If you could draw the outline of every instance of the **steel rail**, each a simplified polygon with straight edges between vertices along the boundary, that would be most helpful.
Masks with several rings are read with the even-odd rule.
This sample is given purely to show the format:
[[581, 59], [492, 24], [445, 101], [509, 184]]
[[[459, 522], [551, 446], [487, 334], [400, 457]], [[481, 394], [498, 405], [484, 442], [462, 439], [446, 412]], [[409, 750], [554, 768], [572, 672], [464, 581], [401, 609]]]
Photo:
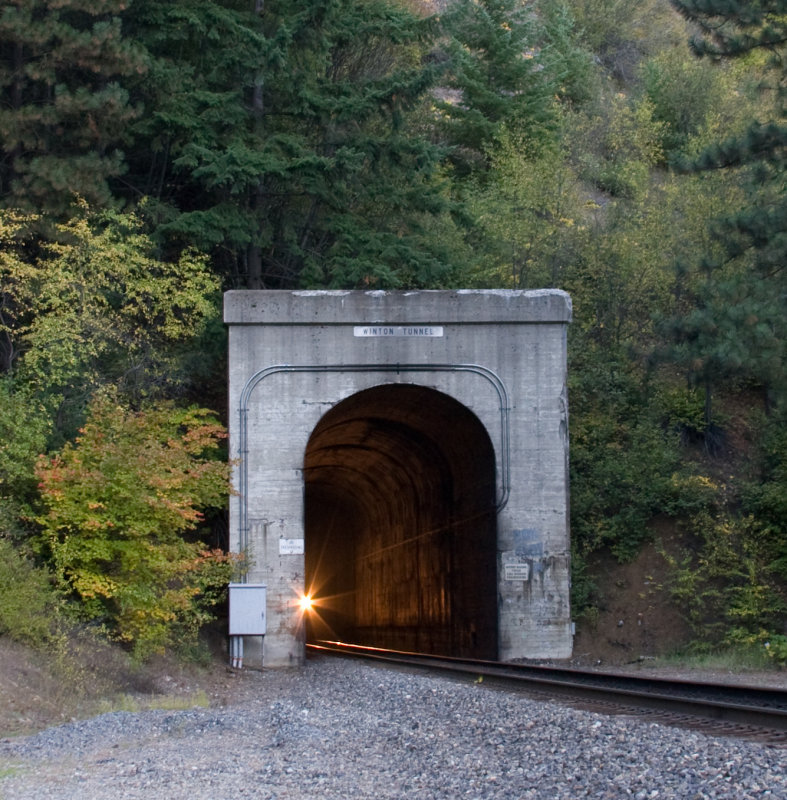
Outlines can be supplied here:
[[656, 713], [668, 716], [664, 721], [690, 725], [692, 721], [704, 720], [717, 724], [734, 726], [732, 734], [755, 731], [761, 734], [773, 733], [773, 741], [787, 744], [787, 690], [757, 687], [633, 676], [546, 666], [528, 665], [439, 656], [323, 641], [306, 645], [310, 652], [363, 658], [401, 666], [472, 676], [476, 680], [482, 678], [490, 684], [534, 692], [567, 701], [579, 701], [619, 713]]

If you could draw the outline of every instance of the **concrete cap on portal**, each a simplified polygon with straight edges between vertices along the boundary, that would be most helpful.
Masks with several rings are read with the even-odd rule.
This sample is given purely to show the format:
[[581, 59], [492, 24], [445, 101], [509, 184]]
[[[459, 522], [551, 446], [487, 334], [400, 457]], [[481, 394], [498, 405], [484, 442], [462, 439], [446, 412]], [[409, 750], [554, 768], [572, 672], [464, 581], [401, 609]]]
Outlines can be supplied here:
[[307, 290], [299, 291], [277, 290], [242, 290], [226, 292], [224, 303], [224, 322], [233, 325], [332, 325], [391, 323], [421, 324], [540, 323], [567, 323], [571, 321], [572, 309], [570, 296], [560, 289], [542, 290], [432, 290], [360, 291]]

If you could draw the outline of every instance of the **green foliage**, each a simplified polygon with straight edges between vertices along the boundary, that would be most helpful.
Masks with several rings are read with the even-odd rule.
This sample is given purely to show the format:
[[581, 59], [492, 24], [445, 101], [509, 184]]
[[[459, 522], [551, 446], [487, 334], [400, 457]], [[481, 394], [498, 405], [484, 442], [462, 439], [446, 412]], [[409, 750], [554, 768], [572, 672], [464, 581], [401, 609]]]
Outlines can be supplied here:
[[597, 622], [599, 610], [595, 602], [599, 595], [599, 582], [589, 569], [587, 554], [582, 544], [572, 537], [571, 548], [571, 581], [570, 598], [573, 620], [581, 619], [592, 626]]
[[20, 518], [31, 516], [31, 504], [35, 501], [37, 482], [35, 476], [35, 464], [39, 456], [45, 449], [47, 438], [51, 428], [51, 421], [41, 403], [24, 387], [16, 386], [10, 377], [0, 375], [0, 534], [17, 535], [21, 533], [19, 526]]
[[[584, 224], [580, 228], [571, 271], [567, 270], [562, 286], [572, 294], [576, 316], [573, 345], [577, 353], [587, 352], [588, 364], [601, 354], [598, 349], [608, 348], [608, 362], [613, 370], [618, 360], [645, 361], [653, 348], [655, 336], [653, 315], [670, 304], [670, 288], [665, 277], [669, 275], [668, 244], [675, 231], [671, 224], [672, 211], [660, 190], [651, 190], [644, 201], [633, 208], [628, 202], [609, 202], [603, 207], [591, 202], [586, 204]], [[646, 307], [649, 313], [640, 313]]]
[[[436, 104], [442, 116], [444, 134], [454, 147], [450, 158], [461, 176], [484, 167], [483, 153], [505, 127], [519, 137], [535, 143], [550, 141], [550, 131], [556, 123], [554, 97], [560, 76], [548, 68], [540, 48], [541, 32], [530, 9], [520, 0], [459, 0], [451, 4], [443, 18], [444, 25], [451, 38], [447, 46], [449, 69], [443, 81], [445, 99]], [[557, 66], [557, 58], [550, 66]]]
[[682, 315], [672, 321], [671, 332], [674, 339], [672, 357], [677, 363], [685, 365], [690, 378], [699, 383], [716, 385], [753, 379], [782, 391], [785, 359], [785, 325], [783, 296], [777, 293], [775, 287], [761, 281], [752, 280], [745, 268], [730, 265], [699, 286], [693, 306]]
[[783, 665], [787, 664], [787, 636], [776, 634], [767, 638], [769, 640], [763, 643], [769, 658], [773, 659], [778, 664]]
[[38, 472], [44, 509], [40, 518], [42, 551], [50, 557], [60, 584], [81, 602], [81, 615], [104, 623], [115, 637], [132, 645], [136, 654], [143, 658], [174, 644], [192, 641], [230, 577], [231, 563], [227, 557], [188, 537], [202, 520], [202, 509], [224, 505], [228, 490], [228, 466], [220, 458], [224, 429], [203, 409], [178, 409], [165, 403], [133, 413], [109, 393], [98, 396], [90, 405], [88, 420], [74, 444], [66, 444], [58, 455], [39, 461]]
[[571, 443], [571, 502], [572, 536], [576, 550], [582, 557], [605, 548], [622, 561], [633, 558], [642, 544], [651, 538], [650, 521], [659, 516], [682, 518], [702, 512], [715, 497], [714, 485], [681, 460], [679, 434], [663, 424], [660, 400], [649, 392], [641, 374], [624, 357], [609, 361], [599, 352], [592, 359], [584, 352], [581, 357], [574, 356], [570, 365]]
[[161, 240], [223, 253], [247, 246], [257, 230], [249, 196], [259, 180], [264, 160], [261, 138], [254, 129], [261, 123], [248, 108], [254, 91], [262, 82], [264, 69], [282, 58], [275, 42], [266, 40], [250, 3], [216, 2], [212, 0], [184, 0], [168, 3], [139, 0], [130, 5], [125, 15], [126, 24], [149, 53], [149, 70], [135, 82], [134, 90], [147, 110], [129, 129], [138, 146], [129, 155], [129, 169], [125, 182], [117, 186], [118, 193], [134, 202], [144, 196], [144, 215]]
[[98, 3], [81, 0], [65, 0], [55, 3], [36, 0], [4, 4], [0, 20], [0, 151], [0, 182], [3, 206], [64, 214], [76, 193], [94, 203], [106, 205], [110, 200], [109, 180], [124, 173], [122, 146], [128, 142], [128, 124], [139, 114], [121, 81], [146, 69], [145, 56], [140, 47], [122, 36], [121, 16], [125, 3], [115, 0]]
[[632, 101], [621, 92], [609, 97], [606, 103], [575, 117], [572, 138], [579, 143], [578, 159], [582, 177], [594, 183], [602, 190], [614, 196], [639, 201], [644, 200], [650, 186], [652, 169], [663, 161], [662, 139], [666, 125], [655, 118], [653, 105], [647, 99]]
[[194, 243], [213, 250], [235, 284], [256, 288], [311, 286], [381, 287], [442, 285], [455, 273], [445, 248], [424, 233], [452, 209], [438, 171], [443, 152], [428, 133], [408, 124], [437, 78], [437, 69], [421, 59], [431, 35], [429, 21], [421, 20], [398, 3], [333, 0], [259, 3], [257, 15], [232, 3], [144, 4], [131, 13], [155, 59], [142, 91], [148, 94], [155, 111], [134, 130], [156, 146], [152, 174], [143, 160], [133, 171], [155, 197], [146, 210], [163, 240]]
[[445, 285], [455, 270], [440, 243], [424, 235], [434, 219], [451, 211], [448, 195], [438, 173], [443, 150], [426, 133], [410, 127], [411, 112], [419, 106], [437, 78], [437, 69], [416, 57], [429, 35], [428, 24], [393, 3], [333, 0], [315, 5], [311, 2], [266, 3], [262, 24], [266, 32], [277, 31], [282, 61], [276, 72], [268, 77], [262, 92], [263, 107], [278, 110], [262, 122], [264, 165], [253, 188], [258, 197], [271, 197], [257, 212], [261, 266], [269, 286], [278, 278], [282, 285], [378, 288]]
[[708, 387], [731, 376], [762, 382], [783, 399], [785, 395], [785, 298], [787, 290], [783, 260], [787, 236], [784, 158], [787, 129], [785, 122], [785, 52], [787, 15], [783, 0], [767, 0], [758, 3], [673, 1], [673, 5], [699, 28], [701, 35], [691, 42], [696, 54], [714, 59], [740, 57], [760, 51], [768, 55], [761, 85], [772, 97], [771, 103], [762, 103], [763, 117], [754, 121], [745, 133], [732, 136], [706, 149], [694, 162], [684, 161], [683, 170], [737, 170], [750, 195], [747, 205], [719, 220], [714, 230], [723, 247], [722, 253], [708, 253], [697, 265], [706, 282], [698, 289], [692, 310], [675, 318], [674, 334], [685, 363], [699, 363], [699, 371]]
[[26, 230], [34, 218], [15, 212], [2, 211], [0, 215], [0, 369], [3, 373], [11, 371], [22, 350], [22, 343], [17, 341], [17, 329], [20, 324], [19, 320], [27, 313], [23, 296], [25, 284], [32, 281], [34, 271], [27, 262], [26, 253], [26, 246], [32, 238]]
[[724, 671], [730, 674], [740, 674], [748, 671], [768, 669], [772, 664], [762, 643], [755, 645], [746, 642], [729, 645], [713, 645], [701, 642], [693, 642], [684, 648], [658, 660], [658, 665], [687, 667], [698, 670], [707, 670]]
[[55, 589], [53, 578], [47, 571], [38, 567], [7, 539], [0, 535], [0, 636], [6, 636], [37, 648], [44, 648], [56, 634], [56, 622], [62, 608], [62, 598]]
[[[695, 544], [674, 567], [676, 595], [711, 642], [773, 643], [787, 578], [784, 385], [784, 2], [675, 1], [686, 20], [662, 0], [482, 0], [451, 3], [439, 17], [426, 16], [421, 5], [397, 0], [195, 0], [107, 2], [25, 0], [0, 12], [0, 150], [0, 455], [0, 530], [16, 543], [31, 535], [38, 503], [34, 460], [76, 435], [91, 397], [98, 396], [80, 438], [41, 465], [43, 548], [86, 616], [103, 623], [141, 655], [192, 637], [229, 565], [195, 549], [192, 511], [220, 501], [200, 481], [190, 507], [170, 478], [183, 434], [203, 424], [163, 401], [197, 396], [217, 407], [225, 339], [216, 303], [218, 287], [561, 287], [571, 292], [575, 314], [570, 336], [574, 602], [581, 607], [594, 592], [587, 556], [602, 547], [628, 559], [649, 536], [654, 516], [670, 516]], [[734, 453], [733, 479], [720, 479], [722, 451], [696, 448], [726, 421], [710, 398], [749, 386], [766, 389], [768, 417], [750, 422], [756, 451]], [[693, 61], [685, 46], [690, 24], [698, 34]], [[97, 213], [69, 205], [77, 190]], [[117, 390], [114, 415], [103, 390]]]
[[787, 607], [787, 529], [784, 522], [787, 510], [787, 438], [782, 415], [776, 414], [754, 427], [761, 434], [753, 453], [750, 478], [737, 487], [733, 476], [729, 476], [732, 485], [720, 485], [715, 501], [687, 523], [696, 543], [692, 552], [687, 552], [681, 564], [675, 564], [675, 591], [702, 641], [761, 646], [770, 638], [774, 643], [770, 657], [780, 660], [779, 637]]
[[597, 96], [601, 89], [599, 70], [595, 67], [593, 55], [580, 41], [582, 32], [578, 27], [573, 11], [572, 4], [562, 0], [540, 0], [538, 8], [543, 20], [543, 30], [542, 35], [544, 42], [542, 60], [546, 68], [552, 74], [560, 77], [557, 92], [561, 101], [577, 105], [587, 102]]
[[490, 169], [487, 178], [468, 193], [468, 208], [474, 219], [477, 233], [483, 237], [484, 261], [472, 277], [483, 285], [496, 285], [517, 288], [536, 288], [561, 285], [568, 265], [573, 257], [577, 241], [577, 230], [584, 223], [584, 211], [577, 177], [566, 160], [564, 151], [558, 148], [535, 148], [523, 137], [503, 128], [489, 150]]
[[664, 412], [666, 424], [672, 429], [676, 429], [690, 437], [702, 434], [707, 428], [708, 424], [705, 418], [704, 397], [695, 389], [665, 387], [660, 398], [660, 405]]
[[645, 91], [654, 108], [654, 117], [665, 124], [662, 139], [664, 150], [668, 154], [685, 152], [692, 140], [703, 135], [722, 106], [729, 88], [720, 78], [720, 71], [710, 72], [707, 67], [690, 58], [687, 53], [674, 49], [657, 54], [643, 65], [642, 76]]
[[[58, 227], [59, 240], [33, 242], [24, 236], [29, 218], [1, 212], [7, 246], [0, 257], [0, 334], [4, 335], [7, 372], [0, 377], [0, 523], [5, 534], [20, 539], [34, 535], [35, 507], [43, 534], [37, 537], [62, 586], [80, 601], [78, 616], [98, 620], [142, 657], [168, 646], [189, 646], [227, 582], [230, 566], [226, 557], [193, 541], [190, 532], [201, 522], [199, 508], [224, 505], [227, 490], [226, 469], [219, 446], [223, 433], [207, 411], [175, 409], [162, 396], [183, 390], [193, 351], [217, 314], [216, 279], [209, 274], [205, 258], [189, 250], [173, 261], [160, 261], [135, 216], [105, 213], [96, 216], [85, 210]], [[54, 442], [68, 438], [84, 418], [84, 407], [95, 392], [89, 420], [75, 444], [67, 444], [54, 460], [39, 456]], [[25, 573], [31, 592], [37, 585], [34, 573]], [[125, 404], [131, 400], [139, 412], [133, 413]], [[204, 366], [193, 374], [204, 377]]]
[[784, 410], [781, 410], [761, 425], [762, 437], [759, 446], [758, 469], [750, 480], [744, 484], [742, 494], [743, 510], [749, 517], [749, 522], [763, 562], [773, 578], [773, 584], [777, 586], [786, 606], [787, 604], [787, 527], [787, 429]]
[[675, 561], [672, 588], [673, 595], [685, 611], [699, 641], [714, 643], [754, 642], [762, 631], [777, 631], [787, 609], [781, 581], [776, 581], [762, 558], [762, 549], [747, 520], [734, 517], [726, 508], [710, 506], [705, 512], [694, 515], [690, 522], [690, 529], [696, 540], [695, 548], [685, 553], [681, 561]]
[[697, 55], [715, 57], [734, 57], [744, 55], [755, 49], [761, 48], [772, 51], [774, 59], [778, 59], [778, 51], [786, 44], [787, 18], [784, 0], [698, 0], [671, 0], [673, 6], [701, 31], [692, 41], [692, 46]]
[[250, 3], [221, 0], [106, 2], [99, 7], [79, 0], [54, 5], [34, 1], [8, 6], [0, 19], [0, 132], [5, 134], [0, 186], [5, 205], [66, 215], [76, 193], [100, 209], [128, 204], [142, 206], [145, 220], [168, 253], [195, 247], [213, 252], [215, 267], [229, 283], [257, 288], [308, 286], [440, 286], [456, 277], [456, 249], [427, 235], [435, 227], [448, 227], [453, 207], [438, 171], [445, 152], [431, 132], [411, 123], [426, 100], [440, 69], [424, 57], [435, 37], [436, 25], [411, 13], [401, 2], [346, 0]]
[[630, 32], [625, 29], [631, 25], [636, 13], [636, 4], [620, 0], [578, 0], [572, 4], [573, 12], [585, 43], [592, 52], [605, 53], [611, 48], [630, 37]]
[[[88, 396], [100, 386], [114, 384], [135, 399], [160, 395], [186, 383], [181, 361], [209, 320], [217, 315], [217, 280], [208, 272], [206, 258], [193, 251], [184, 251], [174, 262], [156, 259], [154, 247], [134, 215], [92, 215], [84, 207], [79, 214], [58, 227], [60, 240], [41, 244], [41, 249], [0, 262], [0, 290], [5, 301], [0, 323], [14, 357], [15, 369], [20, 381], [32, 389], [37, 400], [61, 415], [61, 429], [69, 436], [74, 419], [79, 420]], [[23, 224], [11, 215], [11, 225]]]
[[634, 82], [641, 61], [653, 53], [663, 50], [681, 38], [683, 31], [680, 18], [666, 5], [658, 0], [579, 0], [572, 0], [571, 7], [581, 43], [597, 57], [610, 76], [619, 84], [626, 86]]

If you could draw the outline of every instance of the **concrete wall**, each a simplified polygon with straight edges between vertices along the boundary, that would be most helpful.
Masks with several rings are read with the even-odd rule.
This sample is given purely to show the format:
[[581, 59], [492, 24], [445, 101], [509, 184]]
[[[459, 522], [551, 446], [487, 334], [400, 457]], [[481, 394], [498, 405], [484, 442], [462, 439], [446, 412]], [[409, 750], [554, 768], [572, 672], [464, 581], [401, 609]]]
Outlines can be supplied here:
[[296, 292], [260, 291], [229, 292], [225, 297], [225, 321], [230, 327], [230, 456], [237, 460], [233, 485], [241, 493], [231, 498], [231, 549], [249, 552], [248, 582], [268, 585], [268, 634], [265, 639], [264, 661], [267, 666], [299, 665], [303, 660], [303, 626], [296, 603], [304, 588], [304, 460], [308, 441], [323, 415], [343, 400], [363, 390], [385, 384], [413, 384], [442, 392], [462, 404], [483, 423], [494, 448], [497, 512], [497, 556], [498, 658], [567, 658], [571, 652], [567, 469], [566, 329], [571, 316], [570, 298], [561, 291], [479, 291], [357, 292]]

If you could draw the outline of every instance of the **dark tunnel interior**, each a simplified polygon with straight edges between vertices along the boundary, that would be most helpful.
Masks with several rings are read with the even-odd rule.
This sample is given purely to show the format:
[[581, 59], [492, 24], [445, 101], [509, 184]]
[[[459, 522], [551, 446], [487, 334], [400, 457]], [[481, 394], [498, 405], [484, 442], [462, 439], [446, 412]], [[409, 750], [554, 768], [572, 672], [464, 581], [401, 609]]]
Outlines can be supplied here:
[[405, 650], [494, 659], [497, 655], [496, 531], [494, 448], [483, 425], [472, 412], [449, 396], [434, 390], [409, 384], [391, 384], [362, 391], [337, 404], [320, 421], [311, 435], [304, 462], [305, 496], [306, 587], [316, 603], [306, 625], [309, 639], [330, 639]]

